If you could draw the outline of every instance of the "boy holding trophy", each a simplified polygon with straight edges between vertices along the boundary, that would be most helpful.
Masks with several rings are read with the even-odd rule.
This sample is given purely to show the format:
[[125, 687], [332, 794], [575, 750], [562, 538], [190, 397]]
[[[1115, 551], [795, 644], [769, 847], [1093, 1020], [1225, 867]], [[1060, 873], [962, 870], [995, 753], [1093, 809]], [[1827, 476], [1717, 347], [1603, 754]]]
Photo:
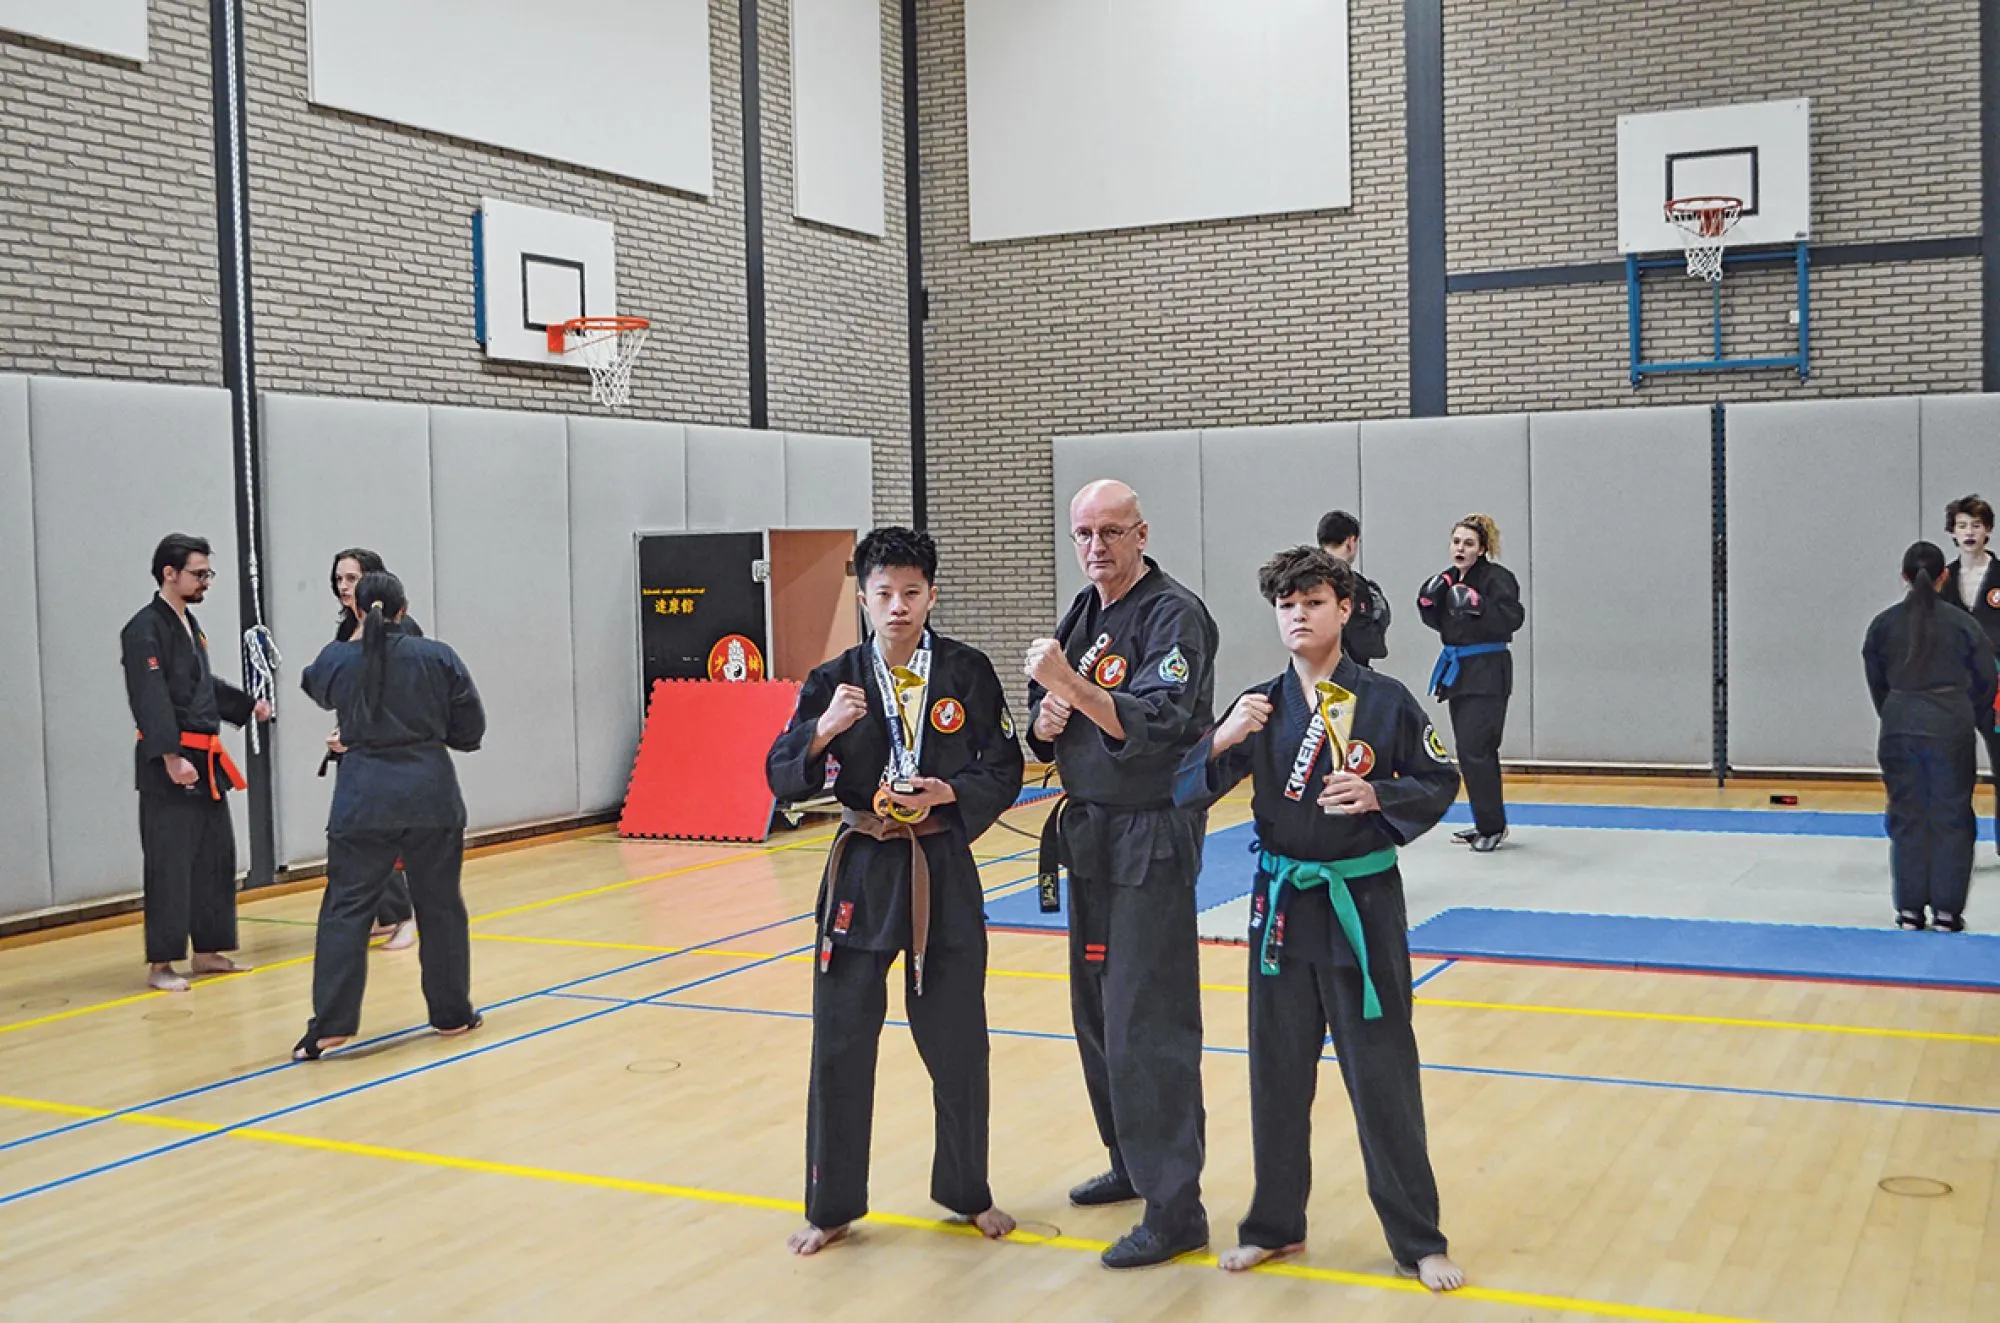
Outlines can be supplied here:
[[1423, 1121], [1405, 906], [1396, 852], [1436, 824], [1457, 795], [1460, 779], [1415, 698], [1394, 678], [1358, 666], [1342, 653], [1342, 630], [1353, 608], [1355, 580], [1347, 565], [1315, 548], [1301, 547], [1275, 555], [1259, 572], [1259, 593], [1273, 605], [1291, 664], [1281, 675], [1239, 697], [1223, 721], [1180, 763], [1176, 802], [1206, 806], [1250, 776], [1260, 853], [1249, 927], [1249, 1040], [1255, 1192], [1236, 1247], [1221, 1256], [1221, 1267], [1237, 1272], [1303, 1250], [1310, 1179], [1310, 1113], [1328, 1031], [1353, 1106], [1370, 1194], [1399, 1271], [1435, 1290], [1455, 1290], [1465, 1278], [1447, 1256]]

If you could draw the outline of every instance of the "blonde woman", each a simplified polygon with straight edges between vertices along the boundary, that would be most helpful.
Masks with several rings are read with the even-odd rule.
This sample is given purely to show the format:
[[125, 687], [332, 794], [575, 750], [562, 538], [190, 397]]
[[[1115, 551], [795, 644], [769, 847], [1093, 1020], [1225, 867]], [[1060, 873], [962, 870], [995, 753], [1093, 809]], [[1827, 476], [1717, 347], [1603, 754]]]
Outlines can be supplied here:
[[1517, 579], [1498, 560], [1501, 533], [1492, 517], [1471, 513], [1453, 525], [1449, 566], [1424, 584], [1417, 601], [1424, 624], [1439, 632], [1443, 646], [1431, 679], [1431, 692], [1448, 704], [1460, 770], [1474, 816], [1474, 827], [1454, 835], [1481, 854], [1495, 850], [1508, 836], [1499, 755], [1513, 679], [1510, 642], [1526, 620]]

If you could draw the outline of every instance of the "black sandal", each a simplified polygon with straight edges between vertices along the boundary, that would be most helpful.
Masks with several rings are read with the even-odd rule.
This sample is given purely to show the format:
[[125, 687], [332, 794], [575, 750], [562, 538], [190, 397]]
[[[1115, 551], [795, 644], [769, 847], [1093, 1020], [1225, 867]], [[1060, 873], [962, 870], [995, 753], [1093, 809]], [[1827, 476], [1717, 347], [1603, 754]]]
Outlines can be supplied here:
[[323, 1035], [315, 1033], [310, 1028], [292, 1050], [292, 1061], [299, 1062], [321, 1060], [325, 1051], [336, 1050], [351, 1040], [352, 1035]]
[[447, 1028], [433, 1026], [435, 1032], [441, 1036], [448, 1037], [453, 1037], [465, 1034], [482, 1027], [484, 1022], [483, 1014], [475, 1012], [471, 1020], [464, 1025]]
[[1960, 933], [1964, 931], [1965, 925], [1962, 915], [1943, 912], [1932, 910], [1932, 924], [1939, 932]]
[[1900, 929], [1908, 931], [1922, 931], [1928, 926], [1924, 914], [1920, 911], [1898, 911], [1896, 918], [1896, 926]]

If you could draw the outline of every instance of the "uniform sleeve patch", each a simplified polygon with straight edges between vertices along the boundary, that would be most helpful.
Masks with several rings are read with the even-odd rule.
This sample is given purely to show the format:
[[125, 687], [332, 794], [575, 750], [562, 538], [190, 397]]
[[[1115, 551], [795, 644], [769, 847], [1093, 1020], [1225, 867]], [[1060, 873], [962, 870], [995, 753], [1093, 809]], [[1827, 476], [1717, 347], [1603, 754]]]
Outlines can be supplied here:
[[1434, 759], [1440, 762], [1451, 762], [1450, 757], [1433, 724], [1427, 723], [1424, 733], [1423, 742], [1426, 749]]
[[1158, 669], [1159, 678], [1166, 683], [1175, 684], [1184, 684], [1188, 681], [1190, 673], [1189, 664], [1180, 646], [1175, 646], [1160, 663]]
[[1000, 715], [999, 727], [1003, 737], [1010, 739], [1014, 738], [1014, 730], [1010, 712], [1003, 703]]

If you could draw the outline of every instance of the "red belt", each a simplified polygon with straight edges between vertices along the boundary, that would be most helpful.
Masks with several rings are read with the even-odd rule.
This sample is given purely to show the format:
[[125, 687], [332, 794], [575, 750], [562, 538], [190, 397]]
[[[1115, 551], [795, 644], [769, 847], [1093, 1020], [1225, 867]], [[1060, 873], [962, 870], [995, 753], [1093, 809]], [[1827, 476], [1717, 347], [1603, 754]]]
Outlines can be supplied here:
[[207, 754], [209, 784], [212, 799], [221, 800], [223, 792], [217, 780], [218, 767], [233, 789], [240, 791], [247, 788], [247, 781], [223, 744], [219, 735], [182, 732], [179, 739], [182, 748]]

